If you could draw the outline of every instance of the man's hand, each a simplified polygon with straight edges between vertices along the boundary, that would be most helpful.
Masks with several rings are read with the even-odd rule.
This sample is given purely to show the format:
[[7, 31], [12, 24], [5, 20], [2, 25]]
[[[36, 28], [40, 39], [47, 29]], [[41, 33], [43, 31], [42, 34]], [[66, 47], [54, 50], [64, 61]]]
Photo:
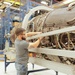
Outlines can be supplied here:
[[37, 39], [41, 40], [40, 41], [44, 38], [42, 37], [41, 37]]

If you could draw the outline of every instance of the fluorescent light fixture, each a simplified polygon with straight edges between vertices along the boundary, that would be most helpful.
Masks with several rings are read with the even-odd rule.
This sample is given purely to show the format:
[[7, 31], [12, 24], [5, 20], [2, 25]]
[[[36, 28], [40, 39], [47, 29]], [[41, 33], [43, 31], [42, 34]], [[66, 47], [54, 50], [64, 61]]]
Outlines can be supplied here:
[[48, 5], [49, 4], [45, 1], [41, 1], [42, 4]]
[[1, 17], [1, 13], [4, 11], [1, 9], [0, 9], [0, 15]]
[[67, 0], [62, 3], [67, 4], [73, 2], [75, 0]]
[[0, 3], [1, 6], [3, 4], [1, 3]]
[[13, 3], [7, 2], [3, 2], [3, 3], [11, 6], [12, 4]]
[[0, 9], [0, 13], [1, 12], [4, 10]]
[[40, 13], [39, 9], [38, 12], [39, 13]]

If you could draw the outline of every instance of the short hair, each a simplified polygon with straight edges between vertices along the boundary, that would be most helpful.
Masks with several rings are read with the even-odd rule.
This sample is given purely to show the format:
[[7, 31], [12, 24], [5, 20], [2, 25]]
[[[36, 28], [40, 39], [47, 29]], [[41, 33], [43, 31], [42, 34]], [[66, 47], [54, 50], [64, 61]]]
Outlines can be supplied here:
[[16, 36], [18, 36], [24, 32], [26, 30], [23, 28], [17, 28], [15, 32]]

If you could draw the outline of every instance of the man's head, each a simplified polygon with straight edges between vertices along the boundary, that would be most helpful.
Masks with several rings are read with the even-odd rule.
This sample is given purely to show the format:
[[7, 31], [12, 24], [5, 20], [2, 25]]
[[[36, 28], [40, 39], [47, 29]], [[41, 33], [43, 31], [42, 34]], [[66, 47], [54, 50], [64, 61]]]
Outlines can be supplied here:
[[25, 29], [21, 28], [17, 28], [15, 32], [16, 36], [23, 40], [25, 40], [26, 36], [25, 31]]

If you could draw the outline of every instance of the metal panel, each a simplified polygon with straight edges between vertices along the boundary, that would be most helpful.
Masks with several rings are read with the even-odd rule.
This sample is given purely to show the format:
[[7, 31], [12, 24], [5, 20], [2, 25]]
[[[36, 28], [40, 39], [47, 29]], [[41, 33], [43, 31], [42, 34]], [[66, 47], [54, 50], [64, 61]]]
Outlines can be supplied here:
[[50, 8], [45, 6], [39, 6], [37, 7], [36, 7], [30, 10], [31, 11], [27, 14], [26, 15], [24, 18], [24, 19], [22, 23], [22, 28], [25, 28], [26, 31], [28, 23], [28, 22], [31, 15], [34, 14], [35, 11], [41, 10], [50, 11], [54, 10]]
[[41, 35], [37, 35], [27, 38], [27, 40], [28, 40], [40, 37], [49, 36], [62, 33], [67, 32], [74, 31], [75, 30], [75, 26], [70, 26], [72, 27], [68, 27], [57, 30], [52, 31], [40, 34]]
[[29, 58], [29, 62], [34, 63], [38, 65], [40, 65], [44, 67], [46, 67], [50, 69], [54, 69], [53, 70], [62, 72], [69, 75], [75, 75], [75, 70], [74, 72], [75, 68], [75, 67], [71, 65], [68, 65], [64, 64], [51, 61], [46, 60], [44, 59], [31, 57]]
[[28, 50], [31, 52], [41, 53], [53, 55], [62, 56], [68, 57], [75, 58], [75, 51], [67, 50], [60, 49], [62, 50], [58, 49], [54, 49], [42, 48], [33, 48]]

